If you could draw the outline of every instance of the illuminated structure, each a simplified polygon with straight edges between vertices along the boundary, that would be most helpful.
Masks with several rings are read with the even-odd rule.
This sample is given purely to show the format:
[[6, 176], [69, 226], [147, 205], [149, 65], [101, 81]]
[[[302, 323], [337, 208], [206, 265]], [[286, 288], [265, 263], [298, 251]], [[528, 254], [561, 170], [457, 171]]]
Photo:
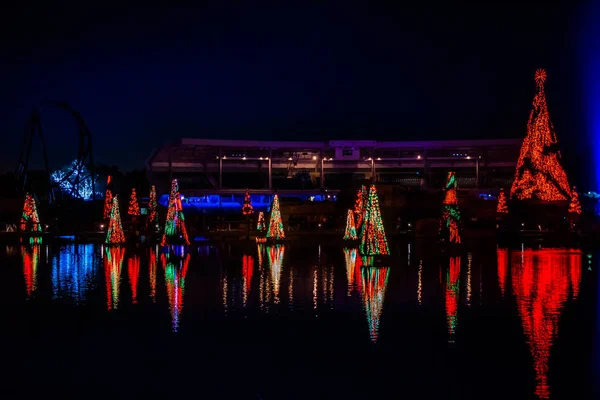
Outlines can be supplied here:
[[112, 200], [112, 206], [107, 234], [106, 238], [105, 243], [108, 244], [116, 245], [125, 243], [125, 238], [122, 226], [120, 213], [119, 209], [118, 196], [115, 195]]
[[279, 202], [279, 198], [276, 193], [273, 198], [273, 202], [271, 208], [270, 220], [266, 236], [267, 238], [275, 240], [284, 239], [285, 237], [285, 233], [283, 228], [283, 224], [280, 211]]
[[501, 189], [498, 198], [497, 207], [496, 212], [499, 214], [506, 214], [508, 213], [507, 202], [506, 196], [504, 192], [504, 189]]
[[148, 209], [148, 213], [147, 226], [153, 229], [158, 223], [157, 205], [156, 188], [153, 184], [150, 190], [149, 196]]
[[244, 254], [242, 258], [242, 265], [243, 287], [243, 303], [244, 307], [247, 305], [251, 290], [252, 284], [252, 280], [254, 268], [254, 259], [252, 255], [248, 255]]
[[354, 221], [354, 215], [353, 210], [349, 209], [347, 213], [347, 218], [345, 231], [344, 240], [356, 240], [357, 238], [356, 229]]
[[354, 207], [355, 221], [355, 227], [357, 231], [360, 231], [365, 214], [366, 210], [366, 205], [368, 198], [368, 193], [366, 189], [365, 185], [362, 185], [360, 190], [357, 191], [357, 196]]
[[448, 328], [449, 339], [449, 343], [454, 343], [455, 339], [455, 334], [458, 321], [458, 308], [460, 289], [460, 275], [461, 257], [451, 257], [449, 261], [449, 267], [446, 273], [445, 296], [446, 316]]
[[110, 218], [110, 214], [112, 206], [112, 192], [110, 188], [111, 182], [112, 179], [110, 175], [107, 178], [106, 190], [105, 191], [104, 211], [103, 218], [106, 220]]
[[34, 197], [31, 194], [27, 193], [25, 197], [23, 210], [20, 222], [20, 231], [23, 232], [39, 233], [42, 232], [42, 228], [40, 222], [38, 213]]
[[189, 264], [190, 257], [189, 252], [177, 260], [172, 255], [163, 253], [161, 256], [161, 260], [165, 273], [165, 280], [172, 321], [172, 328], [174, 332], [178, 332], [183, 306], [183, 302], [185, 290], [185, 280]]
[[554, 201], [569, 200], [571, 192], [567, 176], [560, 163], [561, 156], [558, 146], [556, 134], [550, 118], [546, 101], [544, 86], [547, 76], [545, 69], [538, 69], [535, 74], [536, 88], [536, 94], [533, 101], [533, 108], [530, 114], [527, 129], [527, 134], [522, 145], [510, 194], [511, 199], [516, 198], [520, 200], [535, 199], [546, 201]]
[[577, 215], [581, 214], [581, 206], [579, 201], [579, 197], [575, 186], [574, 185], [571, 194], [571, 199], [569, 207], [568, 212], [572, 214], [577, 214]]
[[138, 299], [137, 295], [138, 289], [139, 280], [140, 272], [140, 258], [138, 255], [134, 255], [128, 259], [128, 275], [131, 288], [132, 296], [132, 303], [137, 305]]
[[132, 188], [129, 203], [128, 211], [128, 215], [132, 216], [134, 218], [140, 215], [140, 210], [136, 192], [135, 188]]
[[125, 248], [121, 247], [105, 247], [104, 263], [105, 281], [106, 285], [107, 305], [107, 310], [117, 309], [119, 304], [120, 296], [121, 275], [124, 257], [125, 257]]
[[389, 250], [380, 210], [377, 192], [375, 185], [371, 185], [366, 206], [365, 216], [361, 228], [359, 251], [361, 255], [365, 255], [369, 256], [376, 255], [389, 255]]
[[527, 343], [531, 352], [536, 379], [535, 393], [539, 398], [546, 399], [550, 397], [550, 387], [548, 381], [549, 360], [554, 339], [558, 336], [559, 321], [565, 302], [570, 299], [575, 301], [578, 296], [581, 277], [581, 252], [577, 250], [566, 251], [562, 250], [547, 249], [543, 250], [528, 250], [512, 253], [512, 264], [511, 268], [512, 286]]
[[456, 176], [454, 172], [448, 172], [447, 181], [445, 187], [445, 197], [443, 203], [443, 209], [439, 232], [440, 240], [445, 243], [450, 243], [457, 244], [461, 243], [460, 228], [460, 214], [458, 204]]
[[182, 242], [188, 245], [190, 244], [187, 233], [181, 200], [181, 196], [179, 192], [178, 181], [174, 179], [171, 185], [171, 190], [167, 215], [164, 232], [162, 237], [161, 244], [163, 246], [167, 246], [173, 244], [177, 244]]
[[242, 214], [245, 215], [250, 215], [254, 213], [254, 212], [249, 191], [247, 189], [244, 198], [244, 203], [242, 209]]
[[257, 228], [256, 226], [257, 231], [262, 232], [266, 229], [264, 214], [265, 213], [261, 211], [258, 215]]
[[378, 340], [379, 334], [379, 328], [389, 276], [389, 267], [373, 267], [365, 265], [362, 269], [362, 290], [363, 302], [366, 312], [370, 338], [374, 343]]
[[40, 257], [40, 246], [21, 246], [21, 253], [23, 261], [23, 271], [27, 296], [31, 297], [32, 293], [37, 289], [37, 271], [39, 263]]
[[66, 166], [53, 172], [50, 176], [52, 181], [57, 184], [63, 193], [72, 198], [87, 200], [92, 200], [97, 196], [102, 197], [102, 192], [98, 184], [98, 176], [92, 172], [80, 161], [76, 159]]

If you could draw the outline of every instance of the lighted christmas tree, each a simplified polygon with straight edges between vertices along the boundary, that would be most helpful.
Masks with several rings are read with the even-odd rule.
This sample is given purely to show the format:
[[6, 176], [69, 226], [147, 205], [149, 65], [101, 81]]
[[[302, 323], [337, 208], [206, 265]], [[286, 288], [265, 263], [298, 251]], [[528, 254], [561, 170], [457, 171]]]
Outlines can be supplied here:
[[154, 227], [158, 222], [157, 208], [156, 187], [152, 184], [149, 196], [148, 211], [148, 217], [147, 221], [148, 227], [154, 228]]
[[530, 114], [527, 127], [527, 134], [522, 145], [510, 194], [510, 198], [516, 198], [522, 200], [534, 198], [545, 201], [554, 201], [567, 200], [572, 196], [567, 176], [560, 163], [561, 156], [558, 146], [555, 130], [549, 116], [544, 87], [547, 76], [545, 69], [538, 69], [535, 74], [536, 88], [536, 94], [533, 101], [533, 108]]
[[162, 247], [183, 242], [188, 245], [190, 244], [187, 233], [179, 189], [177, 179], [173, 179], [172, 183], [168, 209], [164, 232], [161, 242]]
[[112, 207], [112, 191], [110, 190], [111, 178], [110, 174], [107, 178], [104, 207], [104, 212], [103, 216], [105, 220], [110, 218], [110, 214]]
[[571, 199], [568, 212], [572, 214], [581, 214], [581, 206], [579, 200], [578, 194], [575, 186], [573, 186], [571, 197]]
[[354, 215], [353, 210], [349, 209], [347, 213], [347, 219], [344, 240], [356, 240], [357, 238], [356, 229], [354, 221]]
[[271, 207], [271, 213], [269, 225], [266, 236], [269, 238], [277, 240], [278, 239], [285, 239], [285, 234], [282, 221], [279, 204], [279, 199], [277, 194], [274, 194], [273, 201]]
[[243, 215], [250, 215], [254, 213], [253, 207], [251, 203], [251, 199], [250, 195], [249, 190], [246, 190], [242, 210]]
[[264, 214], [261, 210], [258, 215], [257, 227], [256, 229], [260, 232], [264, 231], [266, 227], [265, 222]]
[[128, 211], [128, 215], [135, 217], [140, 215], [140, 210], [136, 192], [135, 188], [132, 188], [130, 198]]
[[125, 237], [123, 231], [119, 207], [118, 198], [117, 196], [114, 196], [112, 200], [112, 206], [110, 216], [109, 224], [107, 232], [106, 241], [105, 239], [106, 244], [121, 244], [125, 243]]
[[497, 208], [496, 212], [499, 214], [507, 214], [508, 212], [506, 196], [504, 192], [504, 189], [501, 189], [498, 198]]
[[34, 197], [30, 194], [28, 192], [25, 197], [23, 210], [20, 222], [20, 228], [21, 232], [41, 232], [42, 230], [36, 205]]
[[362, 185], [360, 190], [357, 191], [357, 197], [355, 203], [354, 209], [355, 223], [355, 227], [358, 232], [361, 228], [362, 222], [364, 218], [366, 201], [367, 199], [367, 193], [365, 185]]
[[449, 243], [461, 243], [460, 228], [460, 213], [458, 205], [457, 188], [456, 178], [454, 172], [449, 172], [445, 188], [445, 198], [443, 202], [443, 208], [442, 217], [440, 223], [440, 228], [439, 235], [441, 241]]
[[360, 238], [361, 241], [359, 251], [361, 255], [385, 255], [389, 254], [389, 250], [380, 210], [377, 192], [375, 185], [371, 185], [366, 204], [364, 218], [362, 224]]

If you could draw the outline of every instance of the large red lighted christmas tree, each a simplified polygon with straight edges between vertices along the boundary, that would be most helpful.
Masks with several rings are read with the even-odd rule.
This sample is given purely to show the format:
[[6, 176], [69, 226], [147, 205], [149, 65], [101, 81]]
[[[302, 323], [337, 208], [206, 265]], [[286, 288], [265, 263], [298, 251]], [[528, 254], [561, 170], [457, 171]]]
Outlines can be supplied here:
[[20, 222], [20, 232], [41, 232], [42, 228], [40, 222], [34, 197], [31, 194], [27, 193], [25, 197], [24, 205], [22, 214]]
[[271, 207], [271, 213], [270, 220], [266, 236], [271, 239], [275, 239], [276, 240], [285, 238], [285, 234], [282, 221], [279, 204], [279, 199], [277, 194], [274, 194], [273, 201]]
[[374, 255], [385, 255], [389, 254], [389, 250], [380, 210], [377, 192], [375, 185], [371, 185], [366, 204], [364, 218], [362, 223], [360, 239], [361, 241], [359, 248], [360, 254], [369, 256]]
[[184, 243], [188, 245], [190, 244], [187, 233], [179, 189], [177, 179], [173, 179], [172, 183], [166, 222], [161, 244], [163, 247], [172, 244]]
[[560, 163], [561, 156], [554, 128], [549, 116], [544, 87], [547, 76], [545, 69], [538, 69], [535, 74], [536, 88], [536, 94], [533, 101], [533, 108], [530, 114], [527, 127], [527, 135], [523, 142], [510, 195], [511, 199], [515, 197], [520, 200], [525, 200], [534, 198], [545, 201], [556, 201], [567, 200], [572, 196], [567, 176]]
[[125, 237], [123, 232], [120, 213], [118, 199], [116, 195], [112, 199], [112, 206], [110, 216], [109, 224], [107, 232], [106, 241], [105, 239], [106, 244], [120, 244], [125, 243]]
[[135, 219], [135, 217], [140, 215], [140, 210], [136, 192], [135, 188], [132, 188], [130, 198], [128, 210], [128, 214], [134, 217]]
[[107, 178], [104, 207], [104, 212], [103, 216], [105, 220], [110, 218], [110, 214], [112, 207], [112, 197], [113, 199], [111, 188], [110, 190], [111, 181], [111, 177], [110, 174]]

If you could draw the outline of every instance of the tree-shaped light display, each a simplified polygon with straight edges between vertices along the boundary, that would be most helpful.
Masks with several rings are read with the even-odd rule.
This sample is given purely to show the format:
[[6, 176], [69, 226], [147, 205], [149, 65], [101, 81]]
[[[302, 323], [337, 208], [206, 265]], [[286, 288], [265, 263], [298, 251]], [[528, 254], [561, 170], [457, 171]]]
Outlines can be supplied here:
[[245, 193], [243, 206], [242, 207], [242, 214], [245, 215], [250, 215], [254, 213], [254, 211], [251, 200], [250, 194], [248, 188]]
[[185, 291], [185, 282], [187, 271], [189, 266], [190, 254], [188, 253], [184, 256], [177, 259], [169, 254], [162, 253], [161, 256], [161, 260], [165, 273], [165, 283], [166, 285], [170, 311], [172, 320], [172, 328], [174, 332], [177, 332], [179, 328], [180, 317], [183, 309], [183, 302]]
[[276, 240], [285, 238], [285, 234], [281, 217], [278, 194], [274, 194], [273, 201], [271, 207], [271, 213], [269, 225], [266, 236], [268, 238]]
[[527, 134], [522, 145], [516, 169], [515, 177], [510, 193], [510, 198], [516, 198], [522, 200], [534, 198], [545, 201], [554, 201], [567, 200], [572, 196], [566, 173], [563, 169], [560, 162], [561, 155], [559, 150], [555, 131], [549, 116], [544, 87], [547, 76], [545, 69], [538, 69], [535, 74], [536, 88], [536, 94], [533, 101], [533, 108], [530, 114], [527, 129]]
[[443, 206], [442, 217], [440, 223], [440, 229], [439, 233], [441, 241], [449, 243], [461, 243], [460, 228], [460, 213], [458, 205], [457, 188], [456, 178], [454, 172], [449, 172], [445, 188], [445, 198], [443, 202]]
[[28, 192], [25, 197], [23, 210], [20, 222], [20, 232], [41, 232], [42, 230], [36, 205], [34, 197]]
[[380, 210], [379, 202], [377, 192], [375, 185], [371, 185], [369, 192], [363, 223], [362, 223], [360, 239], [361, 241], [359, 251], [361, 255], [385, 255], [389, 254], [389, 250]]
[[355, 203], [354, 209], [355, 223], [355, 227], [358, 232], [361, 228], [362, 222], [364, 218], [366, 202], [367, 198], [367, 193], [365, 185], [362, 185], [360, 190], [357, 191], [357, 197]]
[[508, 212], [506, 195], [505, 194], [504, 189], [501, 189], [498, 197], [497, 208], [496, 212], [499, 214], [507, 214]]
[[103, 218], [106, 220], [110, 218], [110, 214], [112, 207], [112, 197], [113, 199], [111, 188], [110, 190], [111, 178], [110, 174], [107, 178], [106, 190], [105, 192], [104, 211]]
[[136, 217], [140, 215], [140, 210], [136, 192], [135, 188], [132, 188], [129, 203], [128, 211], [128, 215], [130, 215], [135, 218]]
[[365, 264], [362, 269], [362, 292], [364, 307], [366, 311], [367, 319], [369, 327], [369, 334], [371, 339], [374, 343], [378, 340], [379, 328], [389, 276], [389, 267], [373, 267]]
[[152, 229], [154, 229], [155, 225], [158, 223], [157, 206], [156, 187], [152, 184], [149, 196], [148, 210], [148, 214], [147, 225]]
[[173, 179], [172, 183], [168, 209], [164, 232], [162, 237], [161, 244], [163, 246], [167, 246], [173, 244], [177, 244], [182, 242], [188, 245], [190, 244], [187, 233], [181, 201], [177, 179]]
[[347, 213], [346, 229], [345, 230], [344, 240], [356, 240], [357, 238], [356, 229], [354, 219], [354, 215], [353, 210], [349, 209]]
[[105, 239], [106, 244], [111, 244], [116, 245], [125, 243], [125, 238], [122, 226], [120, 213], [119, 206], [118, 197], [114, 196], [112, 200], [112, 206], [110, 216], [109, 224], [107, 232], [106, 241]]
[[258, 215], [257, 228], [256, 226], [257, 231], [262, 232], [266, 229], [264, 214], [265, 213], [261, 211]]
[[575, 186], [573, 186], [572, 194], [571, 195], [571, 199], [568, 212], [572, 214], [581, 214], [581, 206], [579, 200], [578, 194]]

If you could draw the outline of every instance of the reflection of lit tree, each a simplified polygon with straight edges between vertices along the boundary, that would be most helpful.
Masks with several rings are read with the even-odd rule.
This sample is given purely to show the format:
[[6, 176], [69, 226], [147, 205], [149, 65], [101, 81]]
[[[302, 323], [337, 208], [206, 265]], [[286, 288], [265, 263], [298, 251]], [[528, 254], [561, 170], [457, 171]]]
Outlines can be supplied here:
[[139, 278], [140, 270], [140, 259], [138, 255], [135, 255], [128, 259], [128, 271], [129, 281], [131, 286], [132, 296], [132, 303], [137, 305], [137, 294]]
[[499, 285], [501, 292], [502, 296], [504, 296], [506, 288], [506, 282], [508, 271], [509, 264], [508, 255], [508, 249], [503, 249], [497, 248], [497, 259], [498, 275]]
[[177, 333], [179, 326], [179, 321], [183, 306], [183, 300], [185, 288], [185, 279], [187, 272], [190, 257], [189, 253], [185, 254], [183, 257], [176, 261], [174, 257], [169, 254], [165, 254], [161, 254], [161, 259], [165, 272], [165, 279], [171, 314], [173, 331]]
[[460, 228], [460, 223], [461, 217], [458, 205], [457, 186], [456, 176], [454, 172], [449, 172], [447, 178], [445, 189], [445, 197], [443, 203], [442, 216], [440, 223], [439, 237], [442, 242], [451, 243], [461, 243]]
[[242, 271], [244, 284], [243, 285], [243, 303], [246, 307], [250, 293], [254, 266], [254, 258], [250, 255], [243, 255], [242, 262]]
[[107, 309], [109, 310], [118, 308], [120, 293], [120, 286], [122, 266], [125, 254], [125, 249], [121, 247], [107, 247], [105, 250], [104, 264], [107, 299]]
[[94, 281], [95, 253], [93, 244], [79, 245], [71, 245], [61, 248], [57, 257], [52, 257], [52, 286], [54, 299], [70, 298], [76, 303], [85, 300], [87, 291], [92, 288]]
[[277, 245], [273, 246], [267, 246], [267, 251], [268, 261], [270, 269], [271, 284], [273, 292], [273, 299], [275, 304], [279, 304], [279, 295], [282, 266], [285, 248], [285, 245]]
[[35, 245], [30, 247], [28, 246], [21, 246], [21, 252], [23, 260], [23, 270], [25, 282], [26, 286], [27, 296], [31, 296], [37, 287], [37, 269], [39, 264], [40, 252], [40, 246]]
[[389, 275], [389, 267], [378, 267], [366, 266], [371, 263], [367, 260], [363, 260], [366, 265], [362, 269], [362, 289], [363, 301], [366, 312], [369, 329], [369, 334], [372, 341], [376, 342], [378, 338], [380, 321], [383, 309], [384, 301]]
[[150, 292], [150, 296], [153, 302], [156, 302], [156, 294], [157, 272], [157, 252], [158, 252], [156, 248], [150, 247], [149, 264], [149, 274]]
[[445, 294], [446, 314], [449, 336], [449, 342], [453, 343], [456, 330], [456, 326], [458, 321], [458, 309], [460, 280], [460, 271], [461, 257], [451, 257], [449, 261], [449, 267], [446, 274]]
[[355, 289], [355, 280], [354, 278], [357, 259], [357, 248], [344, 248], [345, 263], [347, 276], [348, 286], [348, 290], [347, 295], [350, 296], [353, 289]]
[[[268, 311], [271, 304], [278, 304], [279, 300], [280, 282], [281, 278], [282, 266], [285, 249], [285, 245], [276, 245], [263, 247], [263, 245], [259, 244], [258, 260], [259, 266], [259, 276], [260, 280], [259, 285], [259, 296], [261, 309]], [[263, 264], [264, 257], [263, 259], [262, 251], [265, 251], [267, 256], [267, 269]]]
[[536, 385], [535, 394], [540, 398], [549, 398], [548, 370], [550, 353], [553, 340], [557, 335], [560, 315], [563, 307], [569, 295], [569, 288], [571, 288], [573, 300], [577, 298], [581, 276], [581, 255], [580, 251], [547, 250], [525, 250], [520, 253], [513, 253], [511, 272], [513, 291], [515, 295], [518, 310], [533, 360], [536, 377]]

